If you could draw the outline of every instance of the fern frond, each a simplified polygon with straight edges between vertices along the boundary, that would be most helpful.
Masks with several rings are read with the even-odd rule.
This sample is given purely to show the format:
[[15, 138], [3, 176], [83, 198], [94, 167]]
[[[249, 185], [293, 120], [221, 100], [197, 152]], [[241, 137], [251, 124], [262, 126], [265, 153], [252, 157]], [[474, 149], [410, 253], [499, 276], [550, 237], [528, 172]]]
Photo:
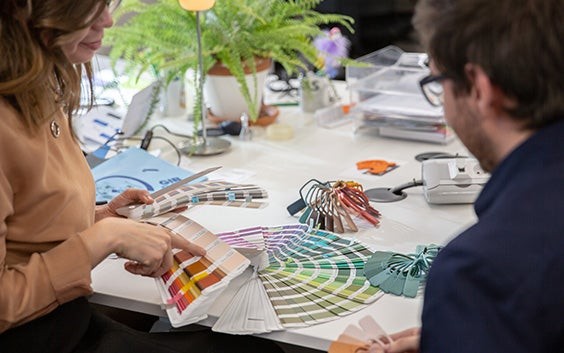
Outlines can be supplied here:
[[[256, 70], [255, 57], [269, 57], [278, 62], [290, 73], [307, 69], [308, 65], [316, 62], [318, 53], [311, 40], [323, 32], [321, 26], [332, 24], [340, 25], [352, 32], [353, 19], [339, 14], [322, 14], [314, 10], [323, 0], [222, 0], [216, 2], [213, 8], [202, 13], [201, 20], [204, 66], [206, 70], [210, 68], [219, 60], [230, 70], [241, 87], [241, 91], [249, 107], [257, 106], [256, 97], [252, 97], [250, 88], [245, 81], [245, 66], [254, 74]], [[118, 22], [122, 19], [123, 24], [110, 29], [107, 33], [107, 40], [112, 47], [110, 55], [113, 62], [123, 58], [126, 62], [126, 69], [138, 76], [147, 71], [158, 71], [160, 76], [164, 75], [168, 77], [185, 75], [186, 70], [197, 68], [196, 17], [194, 13], [183, 10], [176, 0], [158, 0], [150, 5], [142, 0], [124, 0], [115, 15]], [[255, 78], [253, 92], [259, 92]], [[255, 119], [259, 112], [251, 112], [251, 119]], [[133, 13], [131, 19], [125, 16]], [[196, 122], [200, 115], [195, 115]]]

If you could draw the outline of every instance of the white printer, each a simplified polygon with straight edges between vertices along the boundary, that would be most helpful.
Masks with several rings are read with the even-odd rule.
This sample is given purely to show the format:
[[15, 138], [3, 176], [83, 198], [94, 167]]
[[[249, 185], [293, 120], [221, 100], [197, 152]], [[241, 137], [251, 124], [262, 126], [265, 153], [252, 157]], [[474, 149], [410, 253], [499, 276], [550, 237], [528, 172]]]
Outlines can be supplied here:
[[473, 158], [440, 158], [438, 159], [429, 159], [422, 162], [422, 176], [424, 195], [428, 203], [435, 204], [473, 203], [489, 178], [489, 174], [482, 170], [477, 160]]

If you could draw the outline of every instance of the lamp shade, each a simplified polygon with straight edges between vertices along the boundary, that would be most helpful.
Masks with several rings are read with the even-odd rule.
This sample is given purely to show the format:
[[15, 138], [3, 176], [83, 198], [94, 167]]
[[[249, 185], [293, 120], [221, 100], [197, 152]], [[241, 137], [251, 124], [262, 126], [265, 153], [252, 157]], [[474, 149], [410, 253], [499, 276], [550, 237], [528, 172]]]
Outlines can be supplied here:
[[215, 0], [179, 0], [179, 2], [180, 6], [186, 10], [191, 11], [202, 11], [207, 10], [213, 7], [215, 3]]

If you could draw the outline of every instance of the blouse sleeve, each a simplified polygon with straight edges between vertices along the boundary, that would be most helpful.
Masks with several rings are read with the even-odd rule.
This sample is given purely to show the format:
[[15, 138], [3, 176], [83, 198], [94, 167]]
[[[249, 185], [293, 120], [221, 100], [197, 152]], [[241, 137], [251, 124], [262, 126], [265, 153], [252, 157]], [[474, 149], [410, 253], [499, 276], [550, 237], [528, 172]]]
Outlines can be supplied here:
[[[59, 305], [74, 299], [91, 293], [90, 278], [91, 265], [89, 253], [80, 236], [75, 232], [62, 236], [61, 241], [42, 242], [33, 234], [29, 234], [30, 243], [23, 243], [9, 239], [11, 232], [15, 230], [21, 231], [21, 223], [14, 225], [17, 195], [17, 183], [25, 180], [25, 176], [17, 177], [14, 168], [18, 158], [25, 159], [17, 138], [25, 140], [25, 136], [11, 136], [17, 133], [4, 128], [0, 132], [0, 140], [2, 144], [0, 148], [0, 333], [46, 314], [54, 309]], [[19, 259], [19, 249], [32, 253]], [[9, 116], [3, 115], [9, 123]], [[33, 222], [29, 219], [28, 224]]]
[[[0, 332], [42, 316], [51, 311], [61, 304], [91, 293], [89, 255], [79, 236], [73, 236], [57, 246], [43, 253], [36, 253], [31, 256], [28, 262], [10, 266], [6, 265], [6, 245], [7, 223], [11, 208], [11, 201], [10, 188], [2, 171], [0, 168]], [[77, 257], [86, 260], [72, 263]]]

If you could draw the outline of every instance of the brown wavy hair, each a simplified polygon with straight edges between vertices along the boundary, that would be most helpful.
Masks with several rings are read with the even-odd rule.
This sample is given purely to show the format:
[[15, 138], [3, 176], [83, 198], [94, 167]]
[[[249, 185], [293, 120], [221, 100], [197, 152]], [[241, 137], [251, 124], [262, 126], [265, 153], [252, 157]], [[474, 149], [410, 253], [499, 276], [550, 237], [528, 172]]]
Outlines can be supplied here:
[[77, 31], [89, 27], [104, 10], [107, 0], [0, 0], [0, 52], [3, 56], [0, 60], [0, 95], [21, 114], [24, 123], [28, 128], [33, 129], [41, 125], [54, 114], [62, 109], [70, 116], [80, 107], [81, 82], [82, 74], [88, 78], [87, 89], [89, 103], [93, 102], [92, 79], [92, 67], [90, 63], [82, 64], [71, 64], [60, 47], [73, 40]]
[[453, 81], [454, 93], [458, 95], [467, 93], [472, 85], [466, 76], [464, 68], [467, 63], [473, 63], [481, 66], [494, 84], [518, 104], [514, 107], [505, 107], [506, 112], [515, 120], [519, 121], [524, 128], [537, 129], [564, 118], [564, 100], [562, 79], [564, 50], [564, 5], [562, 0], [419, 0], [413, 22], [425, 47], [439, 70]]

